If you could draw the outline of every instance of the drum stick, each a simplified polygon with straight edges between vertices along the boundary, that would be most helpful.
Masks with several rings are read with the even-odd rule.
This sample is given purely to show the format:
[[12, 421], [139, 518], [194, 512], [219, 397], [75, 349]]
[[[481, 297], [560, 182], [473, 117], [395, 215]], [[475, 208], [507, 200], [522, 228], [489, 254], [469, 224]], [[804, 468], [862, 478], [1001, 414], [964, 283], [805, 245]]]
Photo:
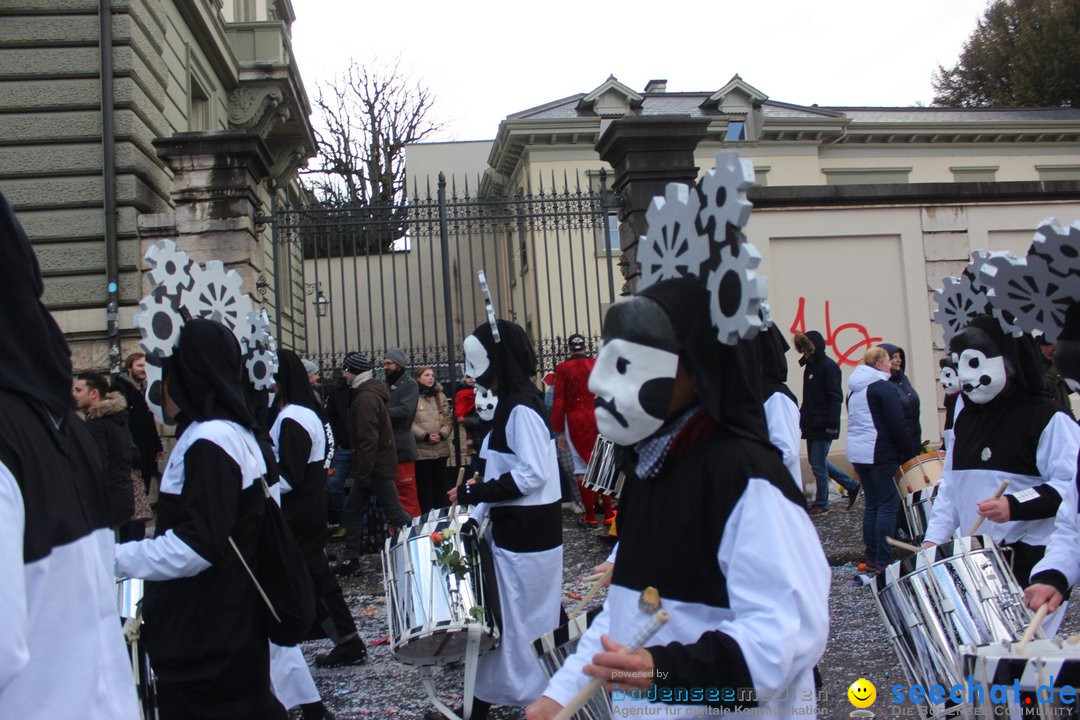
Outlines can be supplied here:
[[[992, 499], [999, 499], [1004, 493], [1010, 483], [1010, 479], [1004, 479]], [[985, 516], [979, 516], [976, 520], [967, 534], [969, 536], [974, 535], [978, 530], [985, 519]]]
[[1037, 610], [1019, 642], [1018, 651], [1023, 653], [1027, 645], [1034, 636], [1048, 612], [1049, 603], [1043, 603]]
[[[595, 692], [603, 687], [606, 681], [602, 678], [592, 678], [588, 684], [584, 687], [559, 711], [553, 720], [569, 720], [590, 698]], [[665, 610], [658, 610], [652, 617], [648, 624], [634, 640], [619, 650], [618, 654], [632, 654], [641, 648], [660, 628], [670, 618]]]
[[891, 537], [886, 537], [887, 544], [913, 553], [917, 553], [921, 551], [921, 548], [895, 539]]
[[[453, 522], [456, 517], [458, 504], [457, 498], [451, 505], [449, 516], [450, 522]], [[465, 472], [465, 468], [461, 467], [459, 470], [458, 477], [454, 488], [459, 490], [463, 482]], [[477, 477], [478, 473], [474, 473], [474, 479]]]
[[573, 610], [568, 614], [568, 618], [572, 619], [578, 615], [584, 607], [612, 576], [614, 565], [611, 568], [607, 569], [593, 585], [587, 593]]

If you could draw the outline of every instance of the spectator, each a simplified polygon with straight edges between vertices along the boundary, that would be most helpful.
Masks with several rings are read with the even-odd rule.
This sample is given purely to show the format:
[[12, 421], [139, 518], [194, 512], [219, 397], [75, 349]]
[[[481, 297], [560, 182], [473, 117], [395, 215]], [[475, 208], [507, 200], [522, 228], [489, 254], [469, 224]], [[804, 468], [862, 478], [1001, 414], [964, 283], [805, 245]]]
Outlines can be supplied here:
[[475, 395], [475, 380], [470, 376], [466, 375], [462, 386], [455, 395], [455, 405], [454, 409], [455, 417], [462, 425], [468, 436], [472, 454], [468, 474], [483, 473], [483, 461], [479, 455], [479, 450], [482, 445], [484, 438], [490, 429], [490, 424], [480, 418], [476, 410]]
[[125, 361], [125, 372], [117, 376], [112, 385], [111, 390], [120, 392], [124, 397], [127, 404], [128, 418], [128, 427], [138, 454], [134, 461], [134, 468], [141, 476], [144, 492], [150, 492], [152, 480], [159, 476], [158, 465], [162, 458], [163, 450], [156, 421], [145, 399], [146, 383], [146, 360], [143, 352], [129, 354]]
[[415, 516], [420, 514], [420, 507], [417, 497], [415, 460], [417, 456], [417, 444], [412, 432], [412, 424], [415, 417], [419, 394], [418, 384], [414, 378], [406, 372], [407, 359], [403, 350], [398, 347], [386, 352], [383, 363], [389, 394], [388, 406], [393, 429], [398, 467], [396, 481], [396, 485], [401, 505], [405, 511]]
[[94, 373], [82, 373], [76, 377], [73, 392], [77, 408], [85, 417], [87, 428], [97, 444], [106, 474], [109, 491], [111, 525], [114, 529], [123, 530], [121, 540], [145, 538], [145, 527], [140, 535], [138, 527], [127, 527], [134, 511], [134, 498], [132, 484], [132, 440], [128, 430], [126, 404], [122, 395], [118, 392], [106, 393], [107, 384], [103, 377]]
[[451, 422], [449, 404], [440, 384], [436, 381], [433, 368], [423, 365], [415, 373], [419, 391], [419, 397], [412, 427], [412, 431], [417, 447], [417, 458], [415, 462], [416, 486], [421, 513], [425, 513], [434, 508], [445, 506], [447, 486], [446, 479], [447, 461], [450, 455], [450, 444]]
[[885, 349], [876, 347], [869, 350], [849, 378], [849, 394], [847, 402], [849, 418], [845, 452], [859, 475], [865, 495], [865, 507], [863, 521], [863, 537], [866, 547], [867, 569], [879, 573], [892, 561], [892, 550], [884, 539], [895, 531], [900, 498], [892, 479], [901, 462], [916, 455], [904, 418], [899, 389], [890, 380], [892, 361]]
[[838, 482], [846, 492], [849, 508], [853, 506], [859, 494], [859, 485], [827, 459], [832, 441], [839, 437], [840, 427], [840, 414], [843, 397], [841, 385], [841, 373], [837, 363], [826, 355], [824, 338], [818, 331], [810, 331], [805, 334], [796, 334], [793, 345], [802, 356], [798, 363], [804, 367], [803, 386], [803, 402], [800, 412], [800, 428], [807, 443], [808, 460], [816, 481], [816, 496], [809, 514], [816, 515], [829, 511], [829, 478]]
[[1039, 336], [1038, 341], [1044, 358], [1044, 372], [1043, 377], [1045, 388], [1063, 412], [1067, 413], [1071, 417], [1073, 416], [1070, 395], [1071, 391], [1063, 376], [1054, 363], [1055, 344], [1047, 342], [1043, 336]]
[[[882, 342], [879, 346], [886, 350], [890, 357], [891, 367], [890, 381], [900, 390], [900, 396], [906, 425], [912, 440], [911, 444], [916, 450], [916, 456], [920, 451], [923, 445], [921, 437], [920, 398], [906, 375], [906, 355], [902, 347]], [[905, 461], [912, 458], [902, 458]]]
[[351, 435], [349, 416], [349, 410], [352, 399], [352, 390], [346, 377], [347, 369], [343, 367], [340, 376], [329, 391], [326, 408], [328, 421], [335, 444], [331, 468], [328, 470], [327, 492], [332, 521], [342, 526], [334, 530], [330, 538], [337, 540], [344, 538], [344, 506], [347, 492], [346, 485], [351, 475], [352, 456]]

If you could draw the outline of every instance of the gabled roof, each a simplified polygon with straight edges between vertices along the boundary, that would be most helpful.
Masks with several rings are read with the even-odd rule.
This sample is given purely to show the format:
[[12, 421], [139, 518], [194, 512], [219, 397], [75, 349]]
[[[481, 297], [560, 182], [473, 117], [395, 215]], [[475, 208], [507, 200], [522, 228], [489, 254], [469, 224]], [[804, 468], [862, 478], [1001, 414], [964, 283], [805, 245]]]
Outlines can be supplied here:
[[[592, 111], [598, 114], [625, 114], [626, 109], [641, 107], [645, 97], [617, 80], [614, 75], [609, 75], [608, 79], [602, 84], [581, 98], [577, 105], [577, 109], [581, 111]], [[605, 112], [603, 101], [606, 96], [615, 100], [611, 112]], [[624, 105], [623, 112], [618, 112], [618, 105]]]
[[768, 99], [767, 95], [745, 82], [739, 75], [735, 74], [726, 85], [705, 99], [701, 106], [711, 108], [722, 109], [726, 98], [733, 93], [745, 97], [751, 105], [759, 105]]

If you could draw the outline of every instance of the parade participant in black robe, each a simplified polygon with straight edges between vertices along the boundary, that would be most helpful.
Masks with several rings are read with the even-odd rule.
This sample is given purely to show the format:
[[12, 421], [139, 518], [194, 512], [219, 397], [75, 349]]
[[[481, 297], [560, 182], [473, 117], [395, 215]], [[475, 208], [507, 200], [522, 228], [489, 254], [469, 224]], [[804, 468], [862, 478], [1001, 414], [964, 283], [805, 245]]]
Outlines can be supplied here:
[[233, 334], [223, 324], [196, 318], [183, 326], [174, 353], [164, 361], [164, 411], [176, 419], [179, 435], [162, 477], [155, 538], [117, 546], [117, 573], [146, 579], [143, 638], [157, 676], [161, 720], [216, 719], [284, 720], [286, 712], [270, 691], [269, 642], [264, 626], [262, 601], [228, 540], [232, 538], [243, 557], [253, 559], [265, 501], [259, 478], [275, 471], [271, 449], [257, 440], [257, 425], [247, 401], [240, 348]]
[[126, 653], [117, 610], [114, 578], [111, 572], [113, 542], [103, 468], [94, 441], [74, 411], [70, 354], [65, 338], [40, 299], [45, 285], [32, 246], [6, 200], [0, 194], [0, 265], [7, 275], [0, 287], [0, 474], [0, 662], [0, 718], [86, 718], [90, 720], [135, 720], [139, 717], [131, 665]]

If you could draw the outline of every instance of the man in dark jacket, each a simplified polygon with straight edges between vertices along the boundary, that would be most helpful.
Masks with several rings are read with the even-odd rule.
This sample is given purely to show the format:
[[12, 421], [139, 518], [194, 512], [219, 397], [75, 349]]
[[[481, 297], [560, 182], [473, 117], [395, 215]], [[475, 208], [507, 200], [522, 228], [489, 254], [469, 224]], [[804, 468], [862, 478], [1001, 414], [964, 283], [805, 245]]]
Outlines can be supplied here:
[[412, 425], [415, 418], [419, 397], [419, 385], [410, 373], [406, 372], [407, 359], [403, 349], [394, 348], [387, 351], [383, 361], [386, 379], [386, 383], [389, 387], [389, 412], [392, 425], [396, 449], [397, 465], [396, 484], [402, 507], [414, 515], [420, 515], [420, 505], [417, 497], [415, 463], [417, 456], [416, 440], [412, 432]]
[[110, 390], [120, 392], [126, 401], [128, 414], [128, 428], [139, 455], [133, 460], [134, 468], [141, 473], [145, 491], [149, 492], [151, 480], [158, 475], [158, 463], [162, 455], [163, 449], [158, 432], [157, 424], [145, 398], [146, 368], [146, 360], [143, 352], [129, 354], [125, 361], [125, 372], [114, 380]]
[[[111, 525], [115, 530], [126, 524], [134, 513], [134, 498], [131, 485], [132, 455], [132, 440], [128, 430], [126, 404], [122, 395], [117, 392], [106, 393], [107, 384], [103, 377], [94, 373], [81, 373], [75, 379], [73, 393], [77, 408], [85, 417], [86, 426], [97, 445], [108, 482]], [[142, 539], [136, 535], [133, 539]]]
[[[352, 398], [352, 392], [345, 377], [348, 368], [342, 368], [342, 374], [328, 392], [326, 407], [327, 415], [335, 442], [332, 470], [327, 478], [327, 492], [334, 522], [344, 526], [344, 505], [347, 492], [346, 483], [351, 474], [352, 450], [349, 426], [349, 408]], [[340, 529], [332, 535], [333, 539], [341, 539], [345, 534]]]
[[800, 428], [807, 443], [808, 460], [816, 480], [816, 497], [809, 514], [816, 515], [827, 512], [829, 501], [829, 477], [845, 488], [849, 509], [858, 497], [860, 485], [828, 460], [828, 454], [832, 441], [839, 437], [840, 425], [840, 411], [843, 400], [840, 370], [836, 362], [826, 355], [824, 338], [819, 332], [811, 330], [805, 334], [797, 334], [794, 339], [795, 348], [803, 356], [798, 363], [804, 367], [803, 390], [803, 402], [800, 412]]
[[350, 444], [354, 452], [351, 468], [352, 488], [345, 500], [344, 508], [346, 529], [346, 560], [335, 570], [340, 574], [355, 572], [358, 568], [362, 530], [363, 514], [373, 492], [385, 511], [389, 524], [400, 527], [409, 525], [414, 518], [402, 508], [395, 485], [398, 463], [388, 405], [389, 392], [385, 383], [373, 378], [371, 361], [356, 351], [345, 357], [343, 375], [352, 391], [349, 419]]

